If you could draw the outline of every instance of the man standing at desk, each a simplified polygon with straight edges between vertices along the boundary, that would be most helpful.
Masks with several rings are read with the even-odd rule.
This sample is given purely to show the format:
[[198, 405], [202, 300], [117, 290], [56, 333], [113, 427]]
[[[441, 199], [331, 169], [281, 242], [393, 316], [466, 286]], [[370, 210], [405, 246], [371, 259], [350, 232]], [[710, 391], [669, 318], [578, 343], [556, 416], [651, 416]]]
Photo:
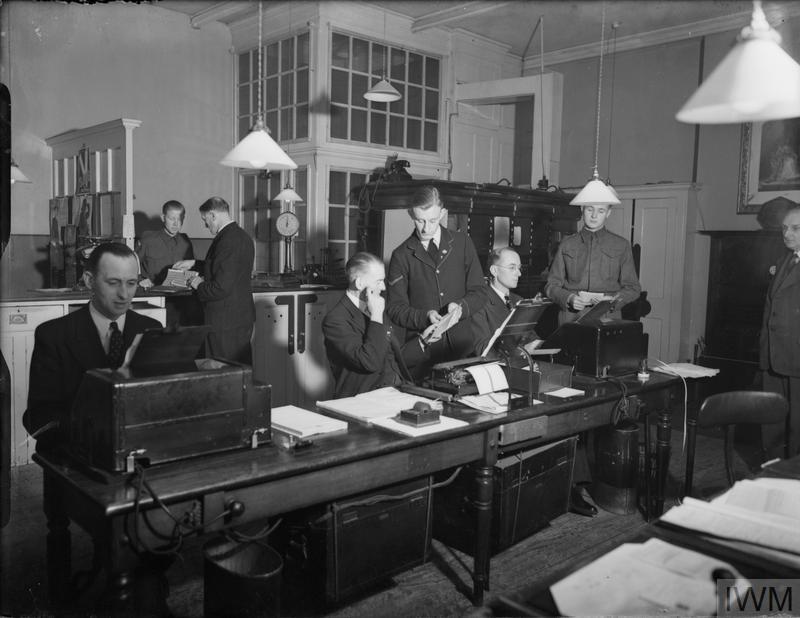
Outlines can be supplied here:
[[763, 384], [764, 390], [780, 393], [789, 401], [790, 410], [786, 428], [776, 425], [762, 425], [763, 444], [769, 458], [784, 457], [783, 443], [787, 444], [788, 456], [800, 453], [800, 264], [800, 205], [787, 210], [782, 222], [783, 241], [789, 252], [777, 266], [767, 294], [760, 337], [760, 367], [763, 371]]
[[620, 317], [619, 309], [638, 298], [642, 291], [636, 272], [630, 243], [624, 238], [607, 230], [604, 225], [611, 212], [611, 206], [606, 204], [583, 205], [583, 228], [578, 232], [565, 238], [560, 244], [551, 264], [544, 293], [560, 307], [559, 324], [572, 321], [587, 311], [599, 299], [613, 299], [615, 312], [611, 316]]
[[206, 355], [248, 364], [252, 363], [251, 339], [255, 320], [255, 310], [251, 286], [251, 277], [254, 259], [254, 244], [248, 234], [232, 220], [228, 203], [220, 197], [210, 197], [199, 208], [204, 225], [215, 236], [204, 261], [190, 260], [178, 261], [173, 268], [188, 269], [195, 267], [203, 274], [188, 280], [204, 310], [206, 324], [213, 328], [208, 337]]
[[68, 438], [66, 423], [72, 404], [85, 372], [90, 369], [109, 367], [116, 368], [122, 363], [125, 352], [137, 334], [151, 328], [162, 328], [158, 321], [130, 310], [130, 306], [137, 289], [139, 275], [137, 258], [133, 251], [122, 243], [103, 243], [93, 250], [86, 265], [84, 280], [91, 293], [91, 301], [78, 310], [63, 317], [48, 321], [37, 327], [30, 371], [28, 407], [23, 416], [23, 424], [30, 434], [37, 438], [37, 449], [51, 450], [65, 443]]
[[[412, 347], [412, 355], [416, 354], [417, 339], [427, 328], [443, 319], [444, 314], [457, 313], [460, 321], [448, 330], [440, 340], [431, 343], [428, 353], [429, 362], [434, 363], [457, 359], [469, 355], [473, 346], [470, 319], [486, 302], [484, 278], [472, 240], [463, 232], [449, 230], [440, 224], [443, 214], [443, 205], [438, 190], [431, 186], [424, 186], [415, 193], [408, 211], [414, 223], [415, 229], [411, 236], [393, 251], [389, 265], [387, 313], [394, 323], [406, 329], [406, 350]], [[428, 363], [421, 363], [415, 370], [409, 354], [408, 366], [419, 377], [426, 372]]]
[[142, 236], [138, 253], [141, 265], [141, 274], [143, 278], [140, 282], [141, 287], [146, 288], [162, 284], [166, 277], [168, 269], [177, 261], [194, 258], [193, 249], [191, 242], [187, 235], [180, 231], [185, 218], [185, 206], [176, 200], [168, 200], [162, 207], [161, 219], [164, 224], [163, 228], [157, 231], [145, 231]]

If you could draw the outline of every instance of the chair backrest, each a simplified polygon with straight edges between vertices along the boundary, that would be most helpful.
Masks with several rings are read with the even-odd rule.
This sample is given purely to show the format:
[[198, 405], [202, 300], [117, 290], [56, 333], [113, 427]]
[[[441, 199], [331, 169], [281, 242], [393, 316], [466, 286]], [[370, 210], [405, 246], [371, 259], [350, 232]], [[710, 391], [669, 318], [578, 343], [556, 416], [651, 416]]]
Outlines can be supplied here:
[[788, 415], [789, 405], [785, 397], [777, 393], [758, 391], [730, 391], [709, 396], [703, 402], [696, 418], [688, 418], [687, 423], [687, 448], [684, 495], [690, 495], [692, 490], [696, 434], [697, 427], [723, 426], [725, 430], [724, 435], [724, 449], [726, 472], [729, 485], [734, 484], [733, 453], [733, 427], [741, 422], [760, 425], [784, 423]]

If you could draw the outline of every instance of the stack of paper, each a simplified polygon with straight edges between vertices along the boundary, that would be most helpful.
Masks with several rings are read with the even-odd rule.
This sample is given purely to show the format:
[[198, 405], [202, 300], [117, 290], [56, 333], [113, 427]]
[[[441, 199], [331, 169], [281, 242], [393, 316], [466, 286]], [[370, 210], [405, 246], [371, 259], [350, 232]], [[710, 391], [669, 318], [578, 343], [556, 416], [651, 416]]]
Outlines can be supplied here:
[[273, 428], [300, 438], [307, 438], [316, 435], [334, 433], [347, 430], [348, 425], [346, 421], [332, 418], [292, 405], [279, 406], [271, 410], [271, 423]]
[[706, 367], [690, 363], [678, 363], [674, 363], [657, 365], [652, 369], [659, 372], [686, 378], [690, 378], [713, 377], [719, 373], [719, 369]]

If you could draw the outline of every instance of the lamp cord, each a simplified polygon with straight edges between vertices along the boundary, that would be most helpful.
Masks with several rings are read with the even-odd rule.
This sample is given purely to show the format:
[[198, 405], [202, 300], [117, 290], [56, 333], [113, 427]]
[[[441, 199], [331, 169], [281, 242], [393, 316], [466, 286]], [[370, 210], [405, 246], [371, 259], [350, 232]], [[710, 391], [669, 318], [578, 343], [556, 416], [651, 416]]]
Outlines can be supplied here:
[[263, 46], [262, 43], [262, 33], [263, 23], [262, 14], [263, 8], [262, 1], [260, 0], [258, 2], [258, 76], [257, 80], [258, 88], [258, 94], [257, 98], [258, 104], [258, 120], [263, 123], [264, 119], [262, 113], [262, 92], [263, 86], [262, 63]]
[[610, 181], [611, 175], [611, 162], [612, 142], [611, 138], [613, 134], [613, 113], [615, 77], [616, 50], [617, 36], [617, 29], [619, 26], [619, 22], [613, 22], [612, 27], [613, 34], [612, 45], [611, 86], [610, 95], [609, 132], [607, 163], [607, 177]]
[[544, 62], [544, 32], [543, 15], [538, 19], [541, 26], [540, 45], [540, 99], [539, 104], [541, 128], [542, 135], [540, 141], [541, 148], [542, 166], [543, 178], [546, 183], [547, 173], [545, 158], [544, 135], [544, 124], [543, 101], [544, 101], [543, 90]]
[[602, 5], [601, 22], [601, 29], [600, 50], [598, 74], [598, 86], [596, 112], [596, 128], [595, 143], [594, 164], [593, 175], [596, 179], [599, 176], [598, 171], [599, 145], [600, 123], [601, 98], [603, 71], [603, 53], [604, 41], [605, 19], [605, 1]]

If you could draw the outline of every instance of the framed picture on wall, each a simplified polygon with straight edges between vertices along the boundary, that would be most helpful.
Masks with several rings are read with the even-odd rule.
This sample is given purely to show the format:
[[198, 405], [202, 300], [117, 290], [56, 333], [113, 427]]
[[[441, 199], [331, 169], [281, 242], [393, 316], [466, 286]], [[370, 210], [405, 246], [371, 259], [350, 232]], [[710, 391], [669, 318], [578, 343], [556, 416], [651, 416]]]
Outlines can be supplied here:
[[761, 205], [777, 197], [783, 197], [800, 204], [800, 118], [763, 122], [742, 125], [737, 210], [737, 214], [754, 214], [759, 212]]

